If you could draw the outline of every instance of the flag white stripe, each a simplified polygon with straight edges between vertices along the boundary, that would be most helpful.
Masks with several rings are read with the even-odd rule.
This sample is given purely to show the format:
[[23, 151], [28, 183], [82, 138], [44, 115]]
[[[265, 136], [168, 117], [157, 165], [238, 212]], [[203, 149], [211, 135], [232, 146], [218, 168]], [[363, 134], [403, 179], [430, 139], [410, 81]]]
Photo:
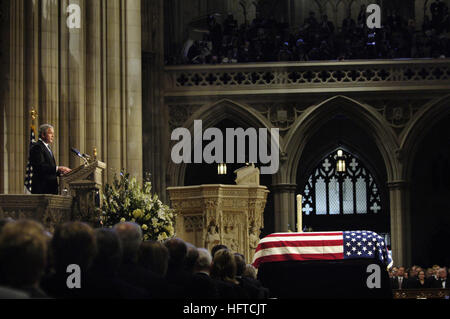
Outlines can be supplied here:
[[332, 254], [343, 253], [343, 245], [336, 246], [322, 246], [292, 247], [286, 246], [263, 249], [257, 252], [254, 256], [254, 260], [261, 257], [272, 255], [295, 254]]
[[283, 242], [298, 241], [313, 241], [334, 240], [343, 240], [343, 236], [341, 235], [329, 235], [327, 236], [295, 236], [275, 237], [266, 237], [260, 240], [260, 243], [274, 242], [285, 241]]

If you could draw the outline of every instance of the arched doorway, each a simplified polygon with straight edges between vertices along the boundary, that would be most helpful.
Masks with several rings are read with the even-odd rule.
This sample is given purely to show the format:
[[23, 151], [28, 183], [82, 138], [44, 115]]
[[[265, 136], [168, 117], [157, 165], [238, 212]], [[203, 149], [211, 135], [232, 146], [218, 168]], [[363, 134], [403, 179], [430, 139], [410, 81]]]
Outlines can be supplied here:
[[[342, 113], [338, 113], [322, 125], [311, 137], [305, 146], [298, 164], [297, 173], [297, 193], [303, 195], [303, 227], [311, 227], [314, 231], [353, 230], [359, 229], [370, 230], [385, 234], [390, 233], [389, 198], [387, 184], [387, 175], [383, 159], [377, 147], [370, 137], [358, 123]], [[342, 150], [346, 165], [345, 171], [341, 173], [336, 172], [337, 150]]]
[[448, 246], [450, 238], [450, 114], [447, 114], [431, 127], [423, 137], [413, 161], [411, 183], [411, 222], [412, 244], [412, 263], [426, 267], [434, 264], [445, 265], [450, 265], [450, 256]]

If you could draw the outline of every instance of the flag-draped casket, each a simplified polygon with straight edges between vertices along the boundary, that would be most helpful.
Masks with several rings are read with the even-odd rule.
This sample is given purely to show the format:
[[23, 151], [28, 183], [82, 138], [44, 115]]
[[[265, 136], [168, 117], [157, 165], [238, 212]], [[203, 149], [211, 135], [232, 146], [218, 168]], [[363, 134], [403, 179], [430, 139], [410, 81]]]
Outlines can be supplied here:
[[262, 238], [257, 246], [253, 261], [253, 265], [258, 268], [258, 277], [271, 292], [273, 297], [355, 297], [359, 298], [368, 297], [392, 297], [387, 269], [392, 266], [392, 259], [383, 237], [372, 231], [357, 230], [359, 231], [312, 232], [306, 233], [275, 233]]

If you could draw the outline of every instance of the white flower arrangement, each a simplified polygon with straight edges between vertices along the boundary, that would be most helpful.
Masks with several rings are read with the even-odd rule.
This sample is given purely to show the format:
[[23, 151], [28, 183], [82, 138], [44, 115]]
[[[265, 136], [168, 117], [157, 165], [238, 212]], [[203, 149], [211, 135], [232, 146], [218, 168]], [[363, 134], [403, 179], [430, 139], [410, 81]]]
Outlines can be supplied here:
[[102, 222], [105, 227], [111, 227], [120, 222], [128, 221], [132, 221], [140, 225], [143, 233], [143, 240], [155, 240], [162, 241], [168, 238], [175, 236], [174, 225], [173, 225], [175, 216], [173, 210], [159, 200], [157, 195], [151, 193], [151, 182], [147, 179], [141, 188], [137, 182], [135, 177], [130, 178], [128, 173], [121, 172], [120, 177], [115, 176], [112, 184], [106, 184], [104, 190], [102, 198]]

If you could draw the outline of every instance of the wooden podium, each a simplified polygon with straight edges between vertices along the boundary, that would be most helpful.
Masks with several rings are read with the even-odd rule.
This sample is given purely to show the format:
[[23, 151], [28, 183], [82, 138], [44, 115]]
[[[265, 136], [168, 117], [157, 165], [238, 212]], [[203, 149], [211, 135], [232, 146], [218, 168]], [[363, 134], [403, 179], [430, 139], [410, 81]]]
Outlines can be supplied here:
[[95, 225], [99, 222], [100, 218], [101, 199], [103, 180], [103, 172], [106, 168], [106, 164], [98, 160], [93, 160], [84, 164], [73, 170], [70, 173], [60, 177], [59, 186], [59, 193], [64, 196], [73, 196], [72, 213], [72, 220], [80, 220]]

